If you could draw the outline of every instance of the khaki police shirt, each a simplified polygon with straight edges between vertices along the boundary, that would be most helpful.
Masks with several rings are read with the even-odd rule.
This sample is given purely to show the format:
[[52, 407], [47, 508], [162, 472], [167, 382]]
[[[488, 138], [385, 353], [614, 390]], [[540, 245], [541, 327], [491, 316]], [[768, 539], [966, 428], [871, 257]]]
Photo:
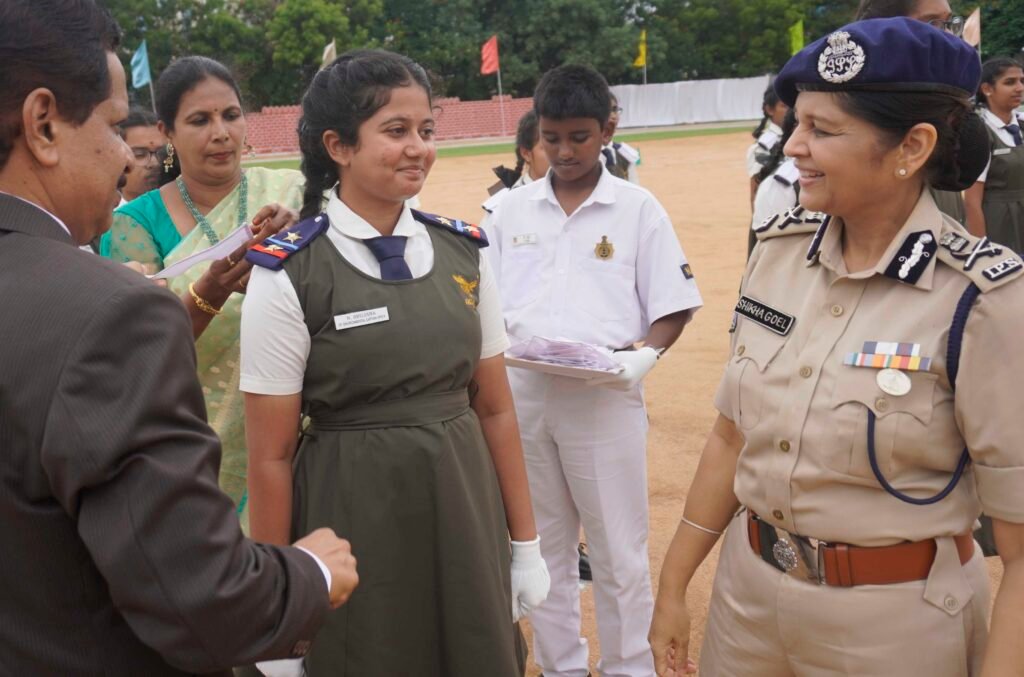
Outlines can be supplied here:
[[[980, 511], [1011, 522], [1024, 523], [1024, 411], [1020, 394], [1024, 386], [1024, 279], [1024, 263], [1009, 250], [980, 240], [940, 213], [926, 190], [909, 218], [875, 268], [850, 274], [842, 258], [842, 222], [798, 208], [765, 223], [744, 277], [731, 345], [732, 353], [715, 398], [716, 407], [736, 424], [747, 440], [738, 462], [735, 491], [739, 500], [768, 521], [791, 532], [833, 542], [872, 547], [939, 537], [939, 557], [954, 580], [959, 568], [950, 536], [970, 531]], [[875, 382], [879, 369], [844, 365], [844, 358], [871, 341], [919, 343], [919, 356], [932, 358], [928, 370], [908, 371], [911, 391], [901, 397], [888, 394]], [[868, 409], [876, 414], [876, 449], [881, 472], [896, 489], [915, 497], [931, 497], [946, 486], [966, 445], [973, 461], [950, 496], [933, 506], [910, 505], [886, 493], [871, 472], [867, 448]], [[971, 281], [982, 290], [966, 324], [955, 398], [948, 379], [946, 364], [947, 337], [958, 300]], [[943, 591], [956, 590], [948, 579]]]

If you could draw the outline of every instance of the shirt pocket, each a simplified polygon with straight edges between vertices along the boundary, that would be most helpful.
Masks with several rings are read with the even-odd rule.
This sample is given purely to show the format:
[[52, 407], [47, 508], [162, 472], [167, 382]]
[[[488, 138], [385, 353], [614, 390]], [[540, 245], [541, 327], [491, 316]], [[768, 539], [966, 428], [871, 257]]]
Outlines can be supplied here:
[[758, 331], [759, 335], [750, 340], [749, 331], [737, 338], [734, 354], [727, 368], [735, 381], [733, 410], [736, 414], [736, 422], [740, 429], [749, 431], [760, 423], [767, 398], [768, 378], [767, 370], [787, 341], [787, 337], [774, 335], [766, 331], [762, 332]]
[[876, 417], [874, 443], [879, 468], [884, 476], [891, 481], [894, 470], [908, 467], [906, 460], [920, 457], [929, 453], [930, 441], [930, 427], [934, 411], [934, 392], [938, 375], [925, 372], [905, 372], [911, 380], [911, 390], [905, 395], [897, 397], [885, 393], [877, 384], [878, 369], [845, 367], [838, 374], [831, 402], [831, 412], [836, 433], [834, 444], [826, 445], [825, 465], [842, 474], [875, 480], [868, 455], [868, 411], [873, 412]]
[[575, 261], [573, 271], [575, 279], [573, 299], [579, 308], [598, 321], [609, 322], [621, 322], [633, 320], [639, 310], [639, 304], [636, 292], [636, 282], [635, 267], [615, 262], [586, 258], [580, 258]]
[[544, 258], [542, 249], [534, 244], [508, 248], [502, 255], [500, 292], [504, 307], [511, 309], [520, 308], [536, 300], [542, 291], [541, 279], [543, 275]]

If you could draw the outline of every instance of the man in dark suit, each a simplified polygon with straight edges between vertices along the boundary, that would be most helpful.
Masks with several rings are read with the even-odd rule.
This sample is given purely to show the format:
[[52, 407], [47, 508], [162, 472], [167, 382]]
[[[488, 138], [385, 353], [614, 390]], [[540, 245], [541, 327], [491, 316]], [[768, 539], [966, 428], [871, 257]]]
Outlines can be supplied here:
[[130, 153], [117, 131], [128, 110], [124, 70], [113, 53], [118, 29], [94, 0], [1, 0], [0, 5], [0, 544], [0, 674], [156, 676], [214, 672], [258, 660], [302, 656], [329, 610], [345, 601], [358, 580], [348, 544], [328, 530], [317, 531], [288, 548], [257, 544], [243, 537], [232, 502], [218, 490], [219, 442], [206, 423], [189, 322], [180, 300], [136, 273], [77, 248], [108, 229]]

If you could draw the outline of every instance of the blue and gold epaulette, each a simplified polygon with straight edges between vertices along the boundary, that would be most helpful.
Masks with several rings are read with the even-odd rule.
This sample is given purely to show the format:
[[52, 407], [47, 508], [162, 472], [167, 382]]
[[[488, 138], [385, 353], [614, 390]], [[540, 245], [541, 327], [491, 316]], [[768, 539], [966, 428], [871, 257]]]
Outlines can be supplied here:
[[414, 218], [418, 221], [426, 225], [442, 228], [467, 238], [474, 242], [481, 248], [488, 246], [488, 240], [486, 235], [481, 227], [455, 219], [451, 219], [446, 217], [430, 214], [413, 209], [411, 211]]
[[326, 231], [329, 224], [328, 216], [322, 213], [316, 216], [306, 219], [250, 248], [246, 255], [246, 260], [254, 265], [273, 270], [279, 270], [287, 259], [310, 244], [313, 240]]

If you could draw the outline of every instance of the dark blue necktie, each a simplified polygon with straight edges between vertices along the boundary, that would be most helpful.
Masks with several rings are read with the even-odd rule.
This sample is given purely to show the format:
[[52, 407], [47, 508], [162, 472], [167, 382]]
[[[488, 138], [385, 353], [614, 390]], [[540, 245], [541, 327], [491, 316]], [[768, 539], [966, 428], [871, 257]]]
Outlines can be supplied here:
[[616, 167], [615, 157], [613, 151], [609, 148], [604, 148], [601, 152], [605, 159], [605, 164], [609, 171], [614, 171]]
[[382, 280], [408, 280], [413, 278], [411, 271], [404, 258], [407, 236], [382, 236], [363, 240], [379, 262]]
[[1009, 132], [1015, 143], [1015, 146], [1019, 146], [1024, 145], [1024, 138], [1022, 138], [1021, 127], [1017, 124], [1010, 124], [1004, 128]]

